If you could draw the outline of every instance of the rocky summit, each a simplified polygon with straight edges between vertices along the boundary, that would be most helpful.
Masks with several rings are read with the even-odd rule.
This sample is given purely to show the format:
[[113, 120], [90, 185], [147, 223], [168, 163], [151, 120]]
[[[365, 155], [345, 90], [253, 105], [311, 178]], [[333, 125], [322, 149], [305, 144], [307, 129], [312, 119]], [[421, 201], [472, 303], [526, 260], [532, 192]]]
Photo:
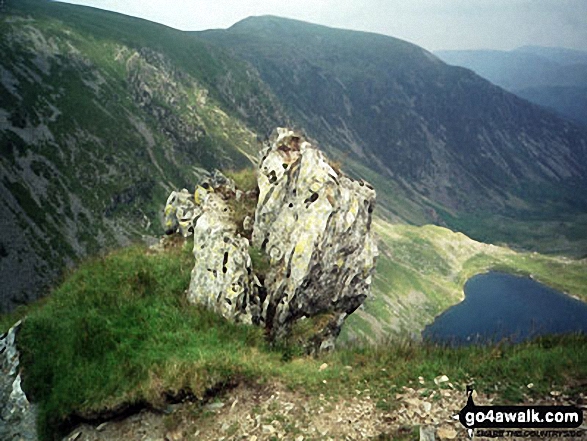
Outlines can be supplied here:
[[[346, 317], [357, 309], [369, 295], [377, 252], [376, 242], [371, 227], [376, 194], [372, 186], [363, 180], [357, 181], [346, 176], [303, 136], [289, 129], [278, 127], [262, 152], [257, 177], [256, 203], [254, 221], [234, 204], [251, 196], [236, 187], [233, 181], [218, 173], [198, 185], [192, 195], [186, 189], [171, 194], [166, 204], [166, 234], [180, 232], [185, 236], [193, 234], [195, 263], [188, 292], [190, 302], [204, 305], [233, 321], [264, 325], [273, 341], [287, 339], [296, 331], [301, 332], [305, 349], [311, 353], [332, 349]], [[255, 268], [251, 255], [261, 255]]]

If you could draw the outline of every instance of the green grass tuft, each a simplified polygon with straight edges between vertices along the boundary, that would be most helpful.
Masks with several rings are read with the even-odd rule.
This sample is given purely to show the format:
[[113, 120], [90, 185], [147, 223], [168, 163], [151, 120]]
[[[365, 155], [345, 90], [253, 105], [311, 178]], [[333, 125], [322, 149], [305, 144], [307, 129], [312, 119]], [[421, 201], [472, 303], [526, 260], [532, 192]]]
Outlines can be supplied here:
[[233, 180], [235, 183], [237, 188], [244, 192], [254, 191], [258, 188], [257, 177], [257, 172], [255, 168], [245, 168], [240, 170], [230, 170], [226, 172], [226, 176]]

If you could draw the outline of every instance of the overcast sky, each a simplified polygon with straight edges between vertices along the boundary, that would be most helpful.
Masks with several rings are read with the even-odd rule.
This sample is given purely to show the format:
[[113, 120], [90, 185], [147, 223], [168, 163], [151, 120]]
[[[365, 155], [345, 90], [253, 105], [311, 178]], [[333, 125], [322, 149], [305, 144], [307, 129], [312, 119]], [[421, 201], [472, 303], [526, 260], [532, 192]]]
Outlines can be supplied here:
[[68, 0], [67, 3], [83, 4], [143, 18], [183, 30], [202, 30], [216, 28], [226, 28], [247, 16], [268, 14], [292, 18], [335, 27], [376, 32], [389, 35], [415, 43], [429, 50], [452, 49], [511, 49], [525, 45], [555, 46], [587, 50], [587, 0], [346, 0], [175, 0], [171, 1], [155, 0]]

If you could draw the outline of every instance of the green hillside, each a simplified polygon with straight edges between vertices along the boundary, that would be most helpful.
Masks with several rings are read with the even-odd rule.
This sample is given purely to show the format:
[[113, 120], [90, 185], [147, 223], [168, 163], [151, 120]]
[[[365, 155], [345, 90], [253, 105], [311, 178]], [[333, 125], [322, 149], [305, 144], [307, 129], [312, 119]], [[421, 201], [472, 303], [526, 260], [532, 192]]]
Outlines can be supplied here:
[[379, 240], [379, 256], [372, 297], [366, 301], [364, 309], [358, 311], [349, 318], [343, 339], [350, 340], [357, 338], [372, 341], [384, 340], [391, 335], [405, 335], [418, 337], [426, 325], [432, 323], [434, 318], [449, 307], [464, 300], [464, 283], [473, 275], [493, 270], [498, 270], [532, 277], [545, 284], [587, 302], [587, 261], [544, 255], [533, 252], [519, 252], [506, 247], [491, 245], [475, 241], [461, 233], [457, 233], [442, 227], [428, 225], [420, 227], [400, 224], [391, 224], [379, 218], [374, 224]]
[[282, 121], [280, 108], [264, 85], [247, 65], [178, 31], [145, 21], [89, 8], [39, 0], [9, 1], [0, 18], [1, 77], [0, 86], [0, 214], [4, 224], [0, 233], [1, 256], [0, 279], [4, 287], [0, 301], [0, 309], [8, 309], [37, 297], [62, 271], [82, 257], [160, 234], [160, 210], [171, 190], [194, 185], [206, 170], [217, 168], [241, 168], [256, 160], [259, 144], [256, 133], [263, 133]]

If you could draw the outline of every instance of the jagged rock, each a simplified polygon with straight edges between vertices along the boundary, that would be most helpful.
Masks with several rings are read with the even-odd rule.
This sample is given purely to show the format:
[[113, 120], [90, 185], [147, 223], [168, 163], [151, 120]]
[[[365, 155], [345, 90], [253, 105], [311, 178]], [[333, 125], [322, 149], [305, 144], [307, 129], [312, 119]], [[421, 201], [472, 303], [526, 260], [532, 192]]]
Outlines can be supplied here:
[[353, 180], [331, 166], [323, 153], [315, 148], [302, 137], [287, 129], [279, 128], [273, 134], [271, 144], [265, 149], [258, 173], [259, 199], [255, 216], [253, 244], [266, 252], [270, 259], [270, 268], [264, 283], [269, 296], [263, 311], [266, 323], [274, 338], [287, 337], [294, 324], [302, 319], [320, 316], [326, 318], [308, 341], [309, 352], [331, 348], [347, 316], [361, 305], [369, 293], [377, 252], [376, 242], [371, 231], [371, 222], [376, 196], [373, 188], [365, 182]]
[[[238, 220], [232, 207], [246, 199], [246, 194], [236, 188], [235, 183], [217, 171], [197, 186], [193, 195], [184, 190], [170, 194], [165, 210], [167, 234], [178, 231], [185, 236], [193, 234], [195, 263], [188, 292], [188, 301], [204, 305], [229, 319], [246, 323], [265, 324], [273, 340], [289, 338], [293, 331], [299, 331], [301, 341], [311, 353], [332, 348], [346, 317], [361, 305], [369, 293], [377, 252], [376, 243], [370, 226], [375, 202], [375, 191], [368, 183], [351, 179], [331, 166], [323, 153], [289, 129], [277, 129], [269, 146], [264, 150], [257, 177], [259, 193], [254, 220], [248, 215]], [[268, 257], [269, 266], [259, 278], [253, 271], [247, 235], [251, 230], [256, 255], [259, 251]]]
[[244, 323], [258, 323], [261, 315], [261, 305], [256, 294], [251, 259], [248, 252], [250, 242], [238, 233], [233, 211], [227, 201], [236, 197], [235, 183], [217, 170], [197, 186], [193, 195], [184, 189], [180, 192], [172, 192], [167, 201], [165, 212], [165, 226], [167, 235], [178, 231], [185, 237], [194, 235], [194, 253], [195, 261], [187, 297], [190, 302], [203, 305], [229, 319]]
[[16, 335], [21, 324], [20, 320], [4, 335], [0, 339], [0, 440], [37, 440], [36, 423], [36, 407], [29, 402], [21, 387], [21, 377], [18, 369], [19, 365], [19, 353], [16, 347]]
[[237, 228], [229, 206], [217, 192], [211, 192], [204, 199], [201, 206], [202, 214], [198, 217], [194, 226], [194, 255], [196, 263], [192, 271], [190, 284], [188, 292], [188, 300], [194, 303], [202, 304], [221, 314], [226, 318], [245, 323], [258, 322], [261, 311], [260, 304], [255, 294], [251, 259], [248, 252], [250, 241], [236, 233]]
[[185, 238], [193, 234], [193, 228], [196, 220], [202, 213], [201, 205], [209, 192], [215, 189], [223, 189], [224, 193], [236, 194], [235, 183], [217, 170], [215, 170], [210, 176], [205, 177], [201, 183], [197, 185], [193, 194], [184, 188], [180, 191], [172, 191], [167, 200], [164, 212], [165, 233], [169, 235], [179, 231]]
[[168, 197], [165, 208], [165, 228], [166, 234], [171, 234], [178, 231], [185, 237], [193, 234], [193, 227], [195, 219], [202, 213], [201, 208], [195, 203], [194, 194], [189, 193], [187, 189], [182, 189], [180, 192], [174, 191]]

